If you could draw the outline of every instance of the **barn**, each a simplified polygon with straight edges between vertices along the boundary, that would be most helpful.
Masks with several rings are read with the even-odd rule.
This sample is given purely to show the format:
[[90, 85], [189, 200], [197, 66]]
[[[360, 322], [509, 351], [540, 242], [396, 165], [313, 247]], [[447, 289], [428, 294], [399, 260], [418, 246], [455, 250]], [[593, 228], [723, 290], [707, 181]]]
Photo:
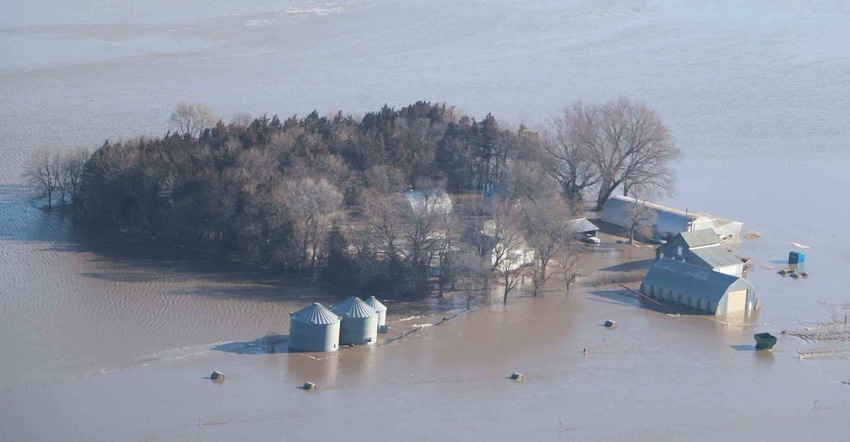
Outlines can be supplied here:
[[720, 239], [713, 230], [700, 230], [692, 232], [683, 232], [675, 236], [662, 245], [656, 248], [656, 261], [666, 258], [670, 258], [691, 264], [711, 269], [718, 272], [741, 277], [743, 273], [743, 261], [721, 246]]
[[703, 214], [687, 212], [624, 196], [614, 195], [608, 199], [604, 205], [601, 220], [606, 223], [625, 228], [629, 227], [631, 223], [629, 213], [635, 207], [640, 205], [653, 212], [655, 216], [650, 226], [654, 234], [665, 236], [671, 236], [683, 232], [709, 229], [722, 238], [728, 238], [734, 240], [739, 240], [743, 223], [737, 222]]
[[722, 315], [751, 312], [760, 309], [759, 299], [755, 290], [749, 282], [739, 277], [718, 272], [702, 267], [671, 259], [665, 258], [654, 263], [641, 284], [641, 292], [650, 297], [668, 303], [692, 309], [700, 314]]

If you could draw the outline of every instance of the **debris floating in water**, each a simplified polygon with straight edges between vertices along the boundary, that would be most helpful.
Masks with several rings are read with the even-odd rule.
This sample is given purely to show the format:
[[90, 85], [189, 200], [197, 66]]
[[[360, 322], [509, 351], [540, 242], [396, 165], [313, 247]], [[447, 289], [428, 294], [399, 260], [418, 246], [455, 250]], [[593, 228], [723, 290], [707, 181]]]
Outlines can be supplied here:
[[214, 381], [223, 382], [225, 379], [225, 375], [221, 372], [219, 371], [215, 371], [211, 374], [210, 379]]
[[524, 375], [520, 373], [515, 372], [511, 374], [510, 378], [511, 380], [520, 381], [524, 379]]
[[311, 382], [305, 382], [302, 387], [303, 390], [308, 391], [314, 391], [317, 389], [317, 385], [315, 383]]
[[605, 327], [608, 328], [616, 328], [617, 325], [615, 321], [611, 320], [606, 320], [604, 324]]

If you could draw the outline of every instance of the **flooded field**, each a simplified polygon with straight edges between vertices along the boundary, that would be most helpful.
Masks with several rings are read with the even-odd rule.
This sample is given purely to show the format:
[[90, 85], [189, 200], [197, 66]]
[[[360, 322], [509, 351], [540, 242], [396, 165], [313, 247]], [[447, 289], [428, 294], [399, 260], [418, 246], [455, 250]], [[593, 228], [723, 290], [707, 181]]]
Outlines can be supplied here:
[[[850, 348], [843, 322], [850, 309], [845, 276], [850, 260], [842, 192], [850, 186], [850, 131], [845, 123], [850, 111], [848, 8], [842, 6], [701, 4], [673, 7], [663, 2], [507, 3], [288, 2], [145, 4], [75, 0], [40, 7], [0, 5], [0, 119], [0, 397], [0, 440], [328, 440], [343, 436], [355, 440], [745, 440], [847, 439], [850, 407]], [[348, 296], [281, 275], [145, 238], [86, 231], [35, 207], [20, 176], [25, 160], [41, 145], [96, 148], [105, 138], [163, 134], [172, 108], [180, 99], [208, 103], [226, 119], [238, 112], [301, 115], [314, 109], [364, 112], [423, 99], [457, 104], [476, 117], [490, 112], [509, 123], [541, 124], [572, 100], [605, 101], [620, 95], [644, 101], [664, 119], [683, 153], [675, 195], [659, 202], [742, 221], [754, 238], [729, 246], [754, 263], [747, 277], [759, 292], [763, 309], [754, 317], [675, 317], [647, 308], [615, 286], [598, 284], [625, 268], [646, 267], [653, 249], [623, 245], [610, 236], [583, 253], [583, 276], [571, 294], [554, 282], [541, 299], [519, 293], [507, 306], [485, 306], [442, 323], [462, 308], [451, 300], [389, 305], [389, 331], [376, 345], [316, 356], [285, 352], [289, 313], [317, 300], [329, 305]], [[792, 279], [777, 274], [792, 250], [806, 252], [809, 278]], [[780, 339], [772, 352], [755, 352], [752, 334], [769, 331]], [[207, 378], [216, 369], [228, 378], [218, 385]], [[319, 385], [313, 394], [297, 389], [307, 380]], [[618, 321], [616, 330], [601, 326], [607, 318]], [[525, 375], [520, 383], [507, 378], [513, 371]]]

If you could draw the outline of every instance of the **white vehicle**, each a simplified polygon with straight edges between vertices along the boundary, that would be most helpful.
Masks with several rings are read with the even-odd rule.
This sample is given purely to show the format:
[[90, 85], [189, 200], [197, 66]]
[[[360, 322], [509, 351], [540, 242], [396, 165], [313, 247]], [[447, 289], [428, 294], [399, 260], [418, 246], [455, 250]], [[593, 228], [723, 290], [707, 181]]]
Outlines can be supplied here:
[[588, 235], [590, 236], [586, 236], [582, 239], [585, 243], [594, 244], [598, 244], [601, 242], [599, 238], [595, 236], [592, 236]]

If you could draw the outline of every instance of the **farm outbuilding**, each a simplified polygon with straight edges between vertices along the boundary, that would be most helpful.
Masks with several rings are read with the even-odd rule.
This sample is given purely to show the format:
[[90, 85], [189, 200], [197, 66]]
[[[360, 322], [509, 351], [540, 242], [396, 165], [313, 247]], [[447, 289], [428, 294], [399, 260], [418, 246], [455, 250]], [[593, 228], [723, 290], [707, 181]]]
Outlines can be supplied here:
[[651, 298], [692, 309], [698, 313], [717, 315], [752, 312], [760, 308], [759, 299], [753, 286], [745, 279], [672, 259], [664, 258], [654, 263], [641, 284], [641, 292]]
[[357, 297], [351, 297], [332, 307], [331, 311], [342, 318], [340, 329], [339, 341], [340, 345], [358, 344], [370, 344], [375, 342], [377, 338], [379, 314], [373, 308]]
[[701, 230], [692, 232], [683, 232], [670, 239], [664, 244], [656, 248], [656, 261], [666, 258], [670, 258], [735, 276], [742, 276], [744, 266], [743, 261], [721, 246], [720, 239], [713, 230]]
[[341, 318], [319, 303], [314, 303], [301, 310], [290, 314], [290, 339], [289, 348], [296, 351], [313, 352], [328, 352], [337, 350], [339, 342]]
[[364, 301], [367, 305], [371, 307], [378, 313], [378, 318], [377, 325], [379, 328], [386, 325], [386, 317], [387, 307], [379, 301], [377, 300], [375, 296], [371, 296], [371, 297]]
[[567, 221], [566, 226], [568, 232], [573, 235], [582, 235], [589, 234], [593, 236], [596, 236], [600, 228], [585, 218], [579, 218]]
[[601, 220], [603, 222], [626, 228], [631, 225], [630, 214], [637, 206], [642, 206], [651, 211], [654, 216], [647, 224], [655, 234], [663, 236], [670, 236], [683, 232], [704, 230], [708, 229], [714, 231], [719, 237], [739, 240], [743, 223], [719, 218], [709, 215], [687, 212], [624, 196], [614, 195], [608, 199], [604, 205]]

